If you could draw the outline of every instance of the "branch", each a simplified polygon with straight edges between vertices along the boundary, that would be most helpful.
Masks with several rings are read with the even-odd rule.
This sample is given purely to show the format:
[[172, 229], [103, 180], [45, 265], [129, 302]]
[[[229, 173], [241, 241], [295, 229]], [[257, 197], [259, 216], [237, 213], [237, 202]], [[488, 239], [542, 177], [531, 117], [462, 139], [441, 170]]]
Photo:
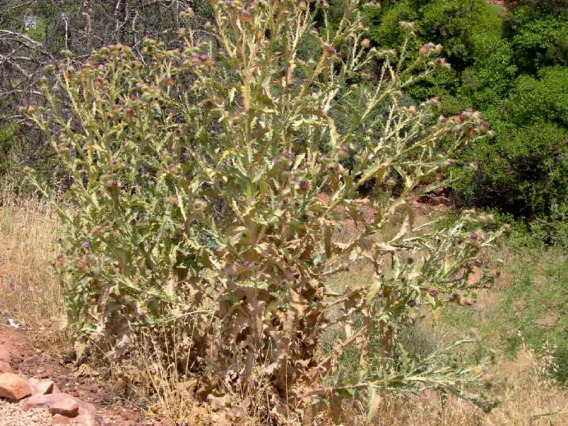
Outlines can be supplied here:
[[47, 56], [53, 60], [53, 56], [49, 52], [45, 50], [42, 44], [38, 42], [23, 34], [8, 30], [0, 29], [0, 40], [3, 38], [8, 39], [12, 39], [22, 45], [26, 47], [37, 51]]

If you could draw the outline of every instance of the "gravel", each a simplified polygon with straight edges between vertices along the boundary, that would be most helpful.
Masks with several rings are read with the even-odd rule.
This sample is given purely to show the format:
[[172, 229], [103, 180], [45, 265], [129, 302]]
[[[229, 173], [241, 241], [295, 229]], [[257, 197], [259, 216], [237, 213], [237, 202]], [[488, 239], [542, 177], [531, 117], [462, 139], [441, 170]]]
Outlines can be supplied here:
[[1, 399], [0, 400], [0, 426], [45, 426], [50, 425], [51, 419], [52, 417], [48, 411], [44, 409], [31, 410], [26, 412], [22, 410], [18, 404], [10, 403]]

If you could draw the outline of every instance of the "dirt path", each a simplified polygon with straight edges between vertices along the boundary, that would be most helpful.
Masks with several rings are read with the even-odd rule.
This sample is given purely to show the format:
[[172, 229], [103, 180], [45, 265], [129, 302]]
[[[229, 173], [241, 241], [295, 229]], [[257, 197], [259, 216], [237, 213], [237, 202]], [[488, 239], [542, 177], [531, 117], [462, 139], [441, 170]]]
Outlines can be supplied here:
[[[94, 405], [101, 416], [105, 426], [141, 426], [154, 425], [155, 423], [144, 420], [144, 410], [126, 402], [118, 397], [116, 392], [98, 376], [79, 376], [73, 372], [73, 366], [34, 345], [32, 333], [14, 329], [1, 325], [0, 330], [0, 345], [7, 345], [11, 356], [11, 366], [15, 373], [24, 375], [31, 378], [52, 380], [61, 391]], [[44, 421], [52, 416], [45, 417], [44, 413], [23, 412], [16, 404], [10, 404], [0, 399], [0, 426], [15, 426], [50, 425]]]

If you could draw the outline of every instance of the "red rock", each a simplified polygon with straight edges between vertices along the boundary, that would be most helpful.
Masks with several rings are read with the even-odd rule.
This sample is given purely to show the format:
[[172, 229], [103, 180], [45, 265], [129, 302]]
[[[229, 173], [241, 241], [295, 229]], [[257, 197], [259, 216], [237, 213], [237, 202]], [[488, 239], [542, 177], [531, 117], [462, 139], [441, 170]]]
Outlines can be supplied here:
[[72, 419], [74, 425], [83, 426], [100, 426], [100, 422], [98, 421], [96, 417], [93, 417], [88, 414], [80, 414], [80, 415]]
[[41, 395], [52, 394], [54, 389], [54, 385], [53, 381], [49, 380], [40, 380], [32, 378], [29, 381], [32, 391], [32, 396]]
[[0, 344], [0, 361], [3, 361], [9, 363], [11, 362], [11, 358], [9, 349], [7, 345], [5, 344]]
[[67, 417], [57, 414], [51, 419], [51, 425], [65, 425], [88, 426], [101, 426], [97, 419], [92, 417], [87, 414], [81, 414], [76, 417], [72, 418]]
[[50, 424], [53, 425], [69, 425], [75, 419], [71, 419], [67, 417], [63, 416], [59, 414], [56, 414], [56, 415], [52, 417]]
[[22, 402], [22, 409], [25, 411], [36, 408], [47, 408], [52, 415], [59, 414], [68, 417], [76, 417], [79, 413], [79, 404], [77, 400], [70, 395], [63, 393], [59, 393], [57, 394], [38, 395], [29, 398]]
[[7, 373], [11, 373], [12, 371], [10, 364], [4, 361], [1, 361], [0, 359], [0, 374]]
[[0, 374], [0, 396], [14, 401], [19, 400], [28, 396], [31, 395], [31, 388], [27, 379], [18, 375], [10, 373]]
[[98, 416], [96, 407], [94, 405], [84, 401], [78, 401], [79, 405], [79, 414], [82, 415], [88, 415], [92, 417], [93, 419], [97, 419]]

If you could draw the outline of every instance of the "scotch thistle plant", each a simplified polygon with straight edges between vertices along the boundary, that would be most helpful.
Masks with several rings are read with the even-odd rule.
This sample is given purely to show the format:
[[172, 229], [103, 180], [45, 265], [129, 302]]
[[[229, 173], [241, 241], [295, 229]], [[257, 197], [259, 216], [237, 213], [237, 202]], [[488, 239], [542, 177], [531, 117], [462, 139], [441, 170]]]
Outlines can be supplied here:
[[[46, 77], [42, 86], [50, 107], [31, 108], [30, 117], [50, 136], [61, 163], [72, 179], [71, 188], [56, 202], [68, 231], [63, 250], [56, 263], [66, 292], [68, 314], [77, 339], [99, 348], [113, 348], [108, 357], [123, 355], [139, 333], [173, 323], [185, 330], [189, 343], [185, 365], [203, 381], [200, 396], [231, 389], [246, 393], [262, 387], [274, 405], [301, 407], [313, 398], [340, 393], [367, 395], [371, 401], [384, 391], [418, 391], [430, 387], [460, 392], [461, 385], [481, 378], [474, 368], [445, 364], [443, 351], [420, 361], [408, 359], [397, 337], [403, 328], [412, 324], [429, 308], [438, 313], [443, 304], [457, 300], [490, 281], [489, 274], [473, 285], [468, 279], [484, 248], [491, 247], [499, 233], [468, 232], [476, 218], [470, 214], [450, 229], [441, 231], [432, 223], [415, 226], [410, 203], [412, 197], [443, 183], [435, 180], [461, 147], [484, 137], [490, 129], [476, 111], [449, 118], [436, 115], [436, 99], [415, 106], [404, 102], [404, 89], [447, 63], [440, 56], [442, 46], [425, 45], [416, 59], [409, 62], [404, 47], [398, 52], [371, 47], [358, 13], [359, 0], [345, 0], [343, 19], [331, 26], [325, 1], [268, 0], [264, 1], [211, 1], [215, 19], [208, 32], [181, 30], [179, 48], [168, 50], [158, 41], [146, 40], [140, 56], [123, 44], [101, 48], [80, 65], [71, 56], [52, 71], [57, 84], [50, 88]], [[340, 292], [327, 286], [330, 277], [364, 261], [373, 267], [372, 285], [351, 282]], [[343, 378], [338, 374], [340, 359], [347, 349], [357, 352], [361, 369], [356, 376]], [[343, 330], [331, 353], [321, 353], [321, 336], [331, 329]], [[355, 230], [349, 242], [337, 237], [347, 221], [353, 221]], [[374, 185], [369, 197], [360, 196], [361, 187]], [[412, 23], [401, 23], [412, 39]]]

